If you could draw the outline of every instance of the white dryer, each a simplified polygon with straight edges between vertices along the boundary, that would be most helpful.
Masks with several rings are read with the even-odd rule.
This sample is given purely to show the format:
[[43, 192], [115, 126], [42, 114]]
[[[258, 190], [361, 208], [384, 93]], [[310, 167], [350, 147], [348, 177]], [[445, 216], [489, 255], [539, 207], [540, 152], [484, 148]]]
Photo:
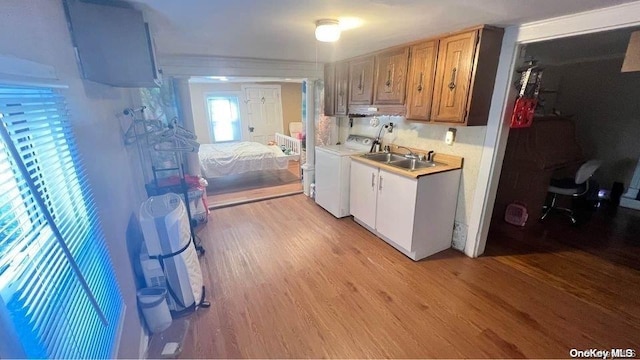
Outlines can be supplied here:
[[343, 145], [316, 146], [315, 151], [315, 199], [316, 203], [338, 218], [349, 216], [350, 214], [349, 200], [350, 196], [350, 171], [351, 161], [350, 156], [369, 152], [374, 139], [370, 137], [355, 135], [350, 135]]

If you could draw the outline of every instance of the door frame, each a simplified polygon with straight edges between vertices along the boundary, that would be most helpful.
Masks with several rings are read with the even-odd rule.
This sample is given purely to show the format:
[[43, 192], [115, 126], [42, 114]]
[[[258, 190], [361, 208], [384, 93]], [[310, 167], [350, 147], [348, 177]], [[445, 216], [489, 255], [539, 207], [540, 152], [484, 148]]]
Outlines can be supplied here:
[[[248, 120], [249, 116], [247, 107], [246, 88], [274, 89], [278, 91], [278, 95], [280, 102], [280, 116], [281, 118], [279, 130], [276, 131], [284, 134], [284, 116], [282, 106], [282, 86], [279, 84], [262, 84], [258, 83], [252, 84], [243, 83], [241, 86], [242, 100], [246, 115]], [[251, 136], [247, 128], [252, 125], [249, 120], [243, 130], [243, 139], [246, 132], [246, 141], [251, 141], [250, 138]]]
[[636, 26], [640, 26], [640, 1], [584, 12], [508, 27], [504, 35], [489, 116], [477, 184], [464, 253], [472, 258], [482, 254], [485, 248], [509, 132], [508, 118], [510, 117], [515, 98], [515, 91], [511, 84], [514, 79], [514, 72], [519, 60], [518, 51], [521, 45], [542, 41]]
[[204, 102], [205, 112], [207, 119], [207, 127], [209, 131], [209, 143], [214, 143], [213, 140], [214, 139], [211, 126], [211, 122], [208, 105], [208, 97], [237, 97], [238, 101], [240, 121], [241, 133], [241, 137], [240, 141], [247, 141], [246, 132], [244, 125], [247, 120], [246, 115], [247, 117], [245, 106], [243, 99], [243, 93], [240, 91], [210, 91], [204, 93]]

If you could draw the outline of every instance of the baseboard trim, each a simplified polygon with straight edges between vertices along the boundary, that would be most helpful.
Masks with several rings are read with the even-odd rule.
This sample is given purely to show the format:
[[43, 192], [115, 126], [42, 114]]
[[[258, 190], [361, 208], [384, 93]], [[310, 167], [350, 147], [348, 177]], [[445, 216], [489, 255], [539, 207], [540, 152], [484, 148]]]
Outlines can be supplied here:
[[640, 201], [638, 200], [627, 198], [623, 196], [623, 197], [620, 198], [620, 206], [637, 210], [640, 210]]

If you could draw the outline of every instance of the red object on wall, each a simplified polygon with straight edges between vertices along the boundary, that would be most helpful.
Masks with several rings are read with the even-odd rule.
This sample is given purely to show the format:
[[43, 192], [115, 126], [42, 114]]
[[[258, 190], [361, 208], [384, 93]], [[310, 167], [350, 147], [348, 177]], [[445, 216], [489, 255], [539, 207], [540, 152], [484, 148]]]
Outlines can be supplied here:
[[523, 97], [517, 99], [515, 104], [514, 111], [512, 115], [510, 127], [513, 128], [519, 128], [530, 127], [533, 122], [534, 117], [534, 113], [537, 105], [537, 99], [525, 98], [521, 98]]
[[531, 60], [526, 68], [521, 68], [522, 70], [521, 78], [519, 82], [520, 86], [519, 94], [514, 107], [514, 111], [511, 118], [510, 128], [521, 128], [530, 127], [533, 122], [536, 107], [538, 103], [538, 96], [541, 84], [542, 72], [544, 71], [536, 65], [536, 61]]

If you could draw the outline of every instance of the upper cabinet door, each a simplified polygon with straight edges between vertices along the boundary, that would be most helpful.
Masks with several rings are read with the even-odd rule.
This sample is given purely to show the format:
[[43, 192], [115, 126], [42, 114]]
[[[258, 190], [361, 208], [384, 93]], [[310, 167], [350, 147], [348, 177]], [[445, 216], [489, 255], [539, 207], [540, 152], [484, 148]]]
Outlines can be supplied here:
[[324, 67], [324, 115], [329, 116], [335, 115], [335, 109], [336, 101], [335, 92], [336, 88], [335, 77], [335, 65], [332, 63], [327, 63]]
[[373, 96], [374, 57], [372, 56], [356, 59], [350, 62], [349, 67], [349, 99], [348, 104], [363, 105], [367, 105], [372, 104]]
[[347, 106], [348, 102], [349, 64], [346, 62], [340, 62], [335, 64], [335, 115], [347, 115], [348, 108]]
[[436, 122], [458, 122], [463, 124], [466, 120], [467, 102], [470, 89], [470, 84], [478, 32], [478, 30], [451, 36], [440, 40], [438, 55], [431, 119]]
[[430, 120], [430, 116], [435, 75], [437, 50], [438, 42], [434, 40], [415, 45], [411, 47], [411, 54], [408, 84], [407, 113], [406, 117], [409, 119], [420, 120]]
[[377, 55], [375, 60], [376, 68], [376, 75], [374, 104], [389, 104], [400, 105], [404, 104], [406, 87], [407, 73], [409, 54], [409, 47], [386, 51]]

